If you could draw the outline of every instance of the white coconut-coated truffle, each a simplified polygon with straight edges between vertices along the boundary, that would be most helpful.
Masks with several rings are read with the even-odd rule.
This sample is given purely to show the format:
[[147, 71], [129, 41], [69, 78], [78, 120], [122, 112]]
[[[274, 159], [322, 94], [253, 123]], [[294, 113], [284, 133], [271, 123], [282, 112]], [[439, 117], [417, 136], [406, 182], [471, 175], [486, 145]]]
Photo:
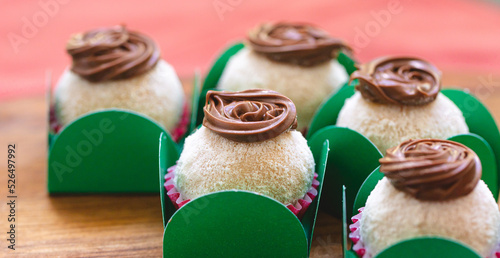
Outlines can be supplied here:
[[347, 99], [338, 116], [337, 122], [337, 126], [349, 128], [358, 132], [366, 137], [375, 144], [382, 153], [385, 153], [388, 148], [396, 146], [400, 143], [410, 139], [419, 139], [426, 138], [445, 139], [458, 134], [468, 133], [469, 130], [461, 111], [455, 104], [440, 92], [434, 101], [428, 104], [420, 106], [405, 106], [374, 103], [364, 99], [358, 91], [351, 98]]
[[244, 143], [232, 141], [221, 136], [203, 126], [186, 139], [184, 147], [176, 168], [174, 182], [177, 188], [184, 198], [191, 199], [216, 191], [233, 189], [253, 191], [273, 198], [284, 204], [294, 204], [305, 195], [311, 186], [313, 180], [315, 164], [314, 159], [305, 139], [300, 132], [294, 130], [285, 132], [278, 136], [262, 142]]
[[111, 80], [100, 82], [91, 82], [84, 79], [70, 70], [66, 70], [60, 79], [55, 90], [56, 112], [58, 120], [63, 126], [68, 124], [79, 117], [87, 113], [100, 110], [112, 108], [117, 108], [126, 109], [138, 112], [147, 116], [156, 121], [166, 129], [170, 131], [176, 127], [180, 120], [183, 109], [185, 98], [182, 86], [172, 66], [160, 59], [153, 69], [143, 74], [127, 79], [115, 80]]

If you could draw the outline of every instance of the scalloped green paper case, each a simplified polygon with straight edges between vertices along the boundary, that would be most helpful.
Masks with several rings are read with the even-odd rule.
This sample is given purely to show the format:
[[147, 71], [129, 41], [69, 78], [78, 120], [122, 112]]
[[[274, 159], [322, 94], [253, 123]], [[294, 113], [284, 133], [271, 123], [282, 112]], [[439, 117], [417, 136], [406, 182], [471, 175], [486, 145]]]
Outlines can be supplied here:
[[166, 133], [160, 137], [159, 167], [160, 185], [159, 183], [164, 226], [163, 257], [308, 257], [321, 194], [329, 147], [328, 141], [324, 141], [320, 147], [312, 152], [316, 161], [316, 170], [320, 184], [318, 188], [318, 194], [301, 221], [284, 205], [273, 199], [256, 193], [238, 190], [222, 191], [208, 194], [192, 200], [176, 210], [166, 195], [164, 184], [164, 178], [168, 168], [176, 163], [179, 156], [178, 149]]
[[[228, 47], [219, 55], [206, 77], [202, 87], [200, 97], [198, 103], [198, 107], [196, 110], [197, 115], [196, 126], [201, 124], [204, 116], [203, 115], [202, 109], [205, 103], [206, 95], [207, 92], [216, 88], [217, 85], [227, 63], [232, 56], [245, 47], [243, 43], [240, 42], [232, 44]], [[356, 70], [355, 65], [355, 61], [353, 60], [342, 52], [339, 53], [337, 60], [340, 64], [344, 66], [349, 75]], [[195, 112], [194, 108], [192, 112]]]
[[58, 134], [51, 137], [51, 143], [49, 147], [48, 168], [48, 193], [108, 193], [131, 192], [158, 192], [158, 138], [161, 133], [166, 133], [158, 124], [137, 113], [123, 110], [107, 110], [88, 114], [76, 120], [67, 126]]
[[[378, 149], [366, 138], [357, 132], [350, 129], [334, 126], [328, 126], [320, 130], [312, 137], [308, 141], [313, 151], [318, 149], [325, 140], [328, 140], [330, 144], [330, 154], [328, 157], [327, 176], [324, 181], [323, 198], [321, 208], [330, 214], [340, 218], [342, 214], [341, 206], [342, 200], [342, 186], [345, 185], [349, 194], [355, 195], [357, 191], [365, 179], [379, 164], [379, 160], [382, 156]], [[348, 207], [352, 207], [352, 199], [347, 202]]]
[[[379, 258], [408, 257], [455, 257], [474, 258], [481, 257], [468, 247], [452, 240], [435, 237], [423, 237], [406, 240], [389, 247], [375, 257]], [[461, 134], [448, 139], [454, 141], [464, 144], [473, 150], [480, 158], [483, 171], [481, 179], [486, 183], [493, 194], [496, 200], [498, 200], [498, 190], [499, 186], [497, 176], [497, 164], [492, 150], [488, 143], [480, 136], [473, 134]], [[343, 201], [348, 203], [348, 199], [355, 199], [352, 211], [354, 215], [358, 209], [364, 206], [368, 197], [377, 184], [384, 176], [377, 168], [366, 178], [355, 197], [349, 194], [344, 190]], [[348, 236], [346, 232], [343, 236], [344, 250], [345, 257], [358, 257], [355, 253], [346, 249]], [[343, 210], [343, 231], [347, 232], [347, 228], [350, 216], [347, 216], [348, 210], [344, 205]]]

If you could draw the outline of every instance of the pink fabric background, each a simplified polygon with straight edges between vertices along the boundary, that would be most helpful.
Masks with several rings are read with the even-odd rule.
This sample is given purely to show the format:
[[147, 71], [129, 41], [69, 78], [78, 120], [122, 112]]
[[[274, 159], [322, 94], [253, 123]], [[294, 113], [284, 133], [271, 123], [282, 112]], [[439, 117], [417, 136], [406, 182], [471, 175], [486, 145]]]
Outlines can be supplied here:
[[[51, 70], [56, 81], [70, 61], [64, 49], [70, 34], [102, 26], [125, 24], [131, 29], [141, 31], [153, 37], [160, 45], [163, 58], [173, 65], [181, 77], [190, 77], [197, 68], [206, 73], [217, 52], [231, 41], [244, 37], [248, 29], [263, 21], [306, 21], [319, 25], [334, 35], [342, 38], [355, 47], [359, 61], [367, 61], [377, 56], [391, 54], [419, 56], [433, 62], [445, 71], [472, 73], [479, 72], [496, 75], [500, 74], [500, 6], [490, 2], [467, 0], [357, 0], [353, 1], [325, 0], [296, 1], [274, 0], [259, 1], [239, 0], [175, 1], [104, 0], [100, 1], [59, 0], [23, 1], [1, 0], [0, 31], [0, 99], [7, 99], [43, 93], [45, 89], [44, 83], [46, 70]], [[22, 31], [26, 23], [35, 26], [35, 31]], [[13, 37], [18, 37], [17, 45], [12, 43]]]

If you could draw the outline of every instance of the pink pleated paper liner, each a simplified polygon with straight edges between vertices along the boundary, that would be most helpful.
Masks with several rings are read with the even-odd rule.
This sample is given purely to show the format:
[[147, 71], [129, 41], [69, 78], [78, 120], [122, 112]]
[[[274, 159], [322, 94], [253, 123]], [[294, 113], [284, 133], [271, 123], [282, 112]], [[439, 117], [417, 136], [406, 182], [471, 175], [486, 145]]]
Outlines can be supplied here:
[[56, 134], [60, 131], [61, 127], [60, 123], [58, 121], [55, 112], [55, 108], [53, 104], [50, 108], [49, 113], [49, 130], [54, 133]]
[[[180, 121], [179, 122], [176, 127], [172, 130], [171, 135], [173, 140], [176, 141], [182, 137], [186, 132], [189, 125], [190, 119], [190, 113], [189, 106], [187, 102], [184, 102], [183, 109]], [[49, 117], [49, 121], [50, 131], [56, 134], [60, 131], [62, 127], [58, 120], [57, 119], [55, 112], [55, 107], [52, 105], [50, 109]]]
[[360, 224], [362, 216], [362, 212], [365, 208], [363, 207], [357, 210], [360, 212], [351, 218], [353, 224], [349, 225], [349, 228], [351, 233], [349, 233], [349, 237], [354, 244], [352, 248], [352, 250], [356, 252], [357, 255], [363, 258], [371, 258], [371, 255], [369, 255], [361, 239], [360, 232]]
[[176, 127], [176, 128], [173, 129], [171, 133], [172, 139], [176, 142], [185, 134], [189, 125], [190, 121], [190, 113], [189, 106], [187, 101], [185, 101], [183, 107], [181, 118], [179, 122]]
[[[318, 175], [315, 173], [312, 185], [308, 192], [305, 194], [303, 198], [298, 200], [298, 201], [295, 205], [289, 204], [286, 206], [300, 219], [301, 219], [312, 202], [317, 195], [318, 194], [317, 189], [319, 185], [319, 181], [317, 179]], [[179, 193], [174, 184], [175, 171], [176, 165], [175, 165], [167, 169], [167, 173], [165, 176], [165, 181], [164, 185], [168, 196], [171, 201], [176, 209], [178, 209], [188, 202], [190, 201], [190, 199], [186, 199]]]
[[[366, 251], [368, 251], [361, 238], [360, 231], [360, 225], [362, 218], [362, 213], [364, 209], [364, 207], [358, 209], [358, 212], [360, 212], [351, 218], [353, 224], [349, 225], [349, 228], [350, 232], [349, 237], [354, 244], [352, 248], [352, 250], [356, 252], [357, 255], [363, 258], [372, 258], [372, 256]], [[500, 244], [499, 244], [493, 256], [487, 257], [488, 258], [500, 258]]]

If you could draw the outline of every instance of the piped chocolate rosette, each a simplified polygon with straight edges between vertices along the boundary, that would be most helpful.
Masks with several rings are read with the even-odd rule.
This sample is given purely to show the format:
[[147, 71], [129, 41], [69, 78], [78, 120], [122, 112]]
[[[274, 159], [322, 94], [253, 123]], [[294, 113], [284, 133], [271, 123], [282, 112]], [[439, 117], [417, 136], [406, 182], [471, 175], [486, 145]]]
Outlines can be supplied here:
[[109, 80], [115, 80], [131, 78], [144, 73], [152, 69], [160, 59], [160, 51], [158, 47], [152, 39], [140, 33], [128, 30], [121, 25], [116, 27], [98, 29], [75, 35], [70, 39], [66, 46], [67, 52], [71, 55], [73, 62], [71, 69], [73, 72], [92, 82], [97, 82]]
[[355, 86], [365, 100], [377, 103], [386, 104], [406, 105], [411, 106], [424, 105], [430, 103], [435, 100], [441, 88], [441, 73], [434, 65], [422, 59], [407, 57], [382, 57], [367, 63], [360, 65], [358, 70], [351, 74], [351, 82], [356, 79], [360, 82]]
[[289, 130], [297, 128], [296, 107], [290, 99], [279, 93], [274, 91], [257, 89], [251, 89], [239, 92], [226, 92], [208, 91], [204, 110], [205, 117], [203, 121], [203, 125], [218, 134], [228, 139], [239, 142], [255, 142], [264, 141], [275, 137]]
[[[476, 154], [469, 148], [459, 143], [447, 140], [430, 139], [408, 140], [388, 150], [386, 156], [380, 159], [380, 170], [394, 188], [421, 202], [436, 203], [452, 201], [470, 194], [477, 186], [482, 174], [481, 162]], [[352, 217], [352, 223], [349, 227], [351, 232], [348, 237], [354, 242], [353, 249], [360, 257], [367, 258], [372, 257], [365, 244], [360, 229], [363, 218], [364, 207], [358, 210], [358, 214]], [[500, 255], [497, 250], [496, 257]]]
[[264, 24], [250, 31], [248, 35], [248, 40], [253, 51], [264, 56], [270, 60], [284, 63], [288, 63], [306, 67], [314, 66], [331, 60], [337, 57], [339, 51], [344, 51], [349, 54], [351, 53], [351, 48], [341, 40], [332, 37], [326, 32], [318, 28], [308, 24], [290, 23], [281, 22], [274, 24]]
[[389, 180], [395, 188], [411, 195], [420, 200], [427, 201], [445, 201], [460, 197], [468, 194], [474, 189], [481, 177], [482, 171], [481, 164], [476, 154], [469, 148], [461, 144], [446, 140], [409, 140], [394, 148], [388, 150], [386, 156], [380, 160], [380, 170]]
[[[278, 92], [260, 89], [252, 89], [238, 92], [220, 91], [208, 91], [206, 98], [206, 103], [203, 109], [205, 116], [203, 122], [204, 127], [193, 133], [192, 137], [202, 130], [206, 130], [226, 139], [222, 140], [218, 137], [211, 141], [224, 142], [225, 146], [239, 150], [247, 148], [254, 150], [260, 149], [260, 143], [268, 141], [277, 141], [266, 147], [274, 149], [268, 146], [278, 146], [279, 137], [294, 130], [297, 126], [296, 109], [292, 101]], [[305, 195], [293, 203], [286, 203], [280, 200], [285, 205], [300, 219], [316, 196], [319, 183], [316, 179], [318, 175], [314, 173], [312, 184], [305, 186]], [[167, 194], [175, 207], [179, 208], [191, 200], [183, 195], [176, 184], [176, 176], [179, 165], [174, 165], [168, 169], [164, 184]], [[269, 176], [264, 176], [259, 180], [243, 177], [244, 173], [237, 173], [241, 181], [249, 181], [245, 184], [251, 189], [237, 188], [241, 190], [260, 189], [268, 188], [269, 183]], [[208, 172], [204, 170], [205, 176], [196, 177], [199, 184], [212, 180]], [[292, 178], [290, 180], [300, 182], [303, 178]], [[185, 145], [192, 144], [188, 136]], [[249, 162], [244, 157], [237, 162]], [[223, 186], [218, 190], [232, 190]], [[288, 141], [289, 137], [279, 138], [283, 141]], [[265, 174], [273, 175], [267, 169]], [[226, 161], [232, 164], [234, 161]], [[246, 167], [249, 164], [241, 164]], [[307, 145], [303, 146], [309, 150]], [[234, 185], [231, 180], [229, 184]], [[214, 168], [217, 172], [219, 168]], [[193, 164], [188, 166], [192, 168]], [[298, 131], [298, 135], [302, 136]]]

